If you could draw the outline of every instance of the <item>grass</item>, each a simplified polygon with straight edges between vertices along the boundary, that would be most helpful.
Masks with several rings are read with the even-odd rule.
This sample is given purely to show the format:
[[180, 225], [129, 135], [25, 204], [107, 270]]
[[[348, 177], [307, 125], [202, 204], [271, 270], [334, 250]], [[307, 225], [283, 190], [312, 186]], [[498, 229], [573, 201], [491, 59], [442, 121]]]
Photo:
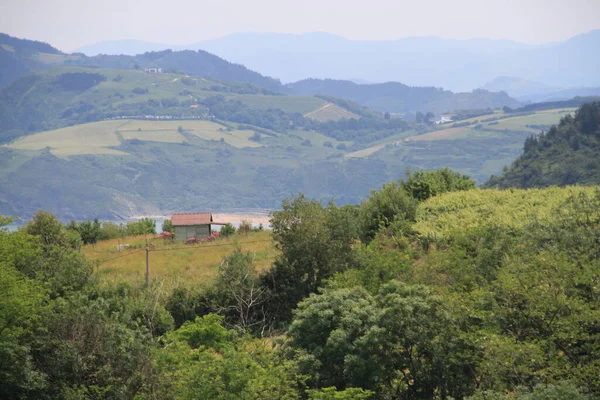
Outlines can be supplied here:
[[245, 95], [235, 95], [230, 97], [231, 99], [241, 101], [250, 107], [256, 109], [267, 109], [271, 108], [276, 109], [280, 109], [287, 113], [299, 113], [304, 114], [318, 109], [323, 106], [326, 102], [320, 98], [307, 96], [287, 96]]
[[186, 142], [185, 137], [175, 130], [145, 130], [141, 131], [135, 130], [119, 130], [119, 132], [123, 138], [123, 139], [128, 140], [135, 139], [145, 141], [161, 142], [172, 143], [181, 143]]
[[57, 155], [62, 156], [76, 154], [128, 154], [116, 150], [108, 149], [107, 147], [120, 145], [121, 143], [115, 131], [119, 126], [123, 125], [123, 121], [101, 121], [87, 124], [58, 129], [44, 132], [24, 137], [10, 144], [11, 148], [23, 150], [40, 150], [48, 147]]
[[[148, 235], [148, 242], [154, 246], [149, 253], [151, 280], [163, 280], [169, 285], [194, 285], [212, 282], [218, 271], [219, 266], [223, 258], [234, 250], [237, 245], [244, 251], [252, 251], [255, 255], [255, 264], [258, 270], [264, 270], [269, 268], [276, 255], [270, 231], [265, 230], [260, 232], [252, 232], [247, 235], [235, 235], [230, 238], [220, 238], [215, 241], [207, 242], [196, 245], [185, 245], [181, 242], [158, 239], [152, 239], [152, 235]], [[93, 246], [89, 245], [84, 246], [83, 253], [89, 259], [99, 263], [97, 271], [102, 281], [115, 283], [123, 281], [134, 283], [138, 283], [144, 280], [146, 255], [144, 250], [146, 241], [145, 236], [138, 236], [120, 239], [116, 239], [100, 242]], [[127, 244], [139, 248], [117, 251], [117, 244]]]
[[425, 141], [446, 140], [450, 139], [463, 138], [467, 136], [470, 132], [472, 128], [466, 127], [462, 127], [458, 128], [452, 128], [446, 129], [430, 132], [420, 135], [408, 137], [406, 140], [413, 141]]
[[468, 191], [454, 192], [436, 196], [419, 205], [417, 213], [417, 222], [413, 228], [423, 236], [435, 239], [449, 240], [460, 232], [476, 232], [485, 226], [502, 226], [517, 230], [534, 221], [545, 221], [554, 218], [554, 210], [570, 197], [583, 193], [592, 195], [598, 187], [587, 187], [571, 186], [562, 188], [555, 187], [543, 189], [516, 190], [518, 189], [505, 190], [477, 189]]
[[321, 122], [324, 122], [332, 120], [349, 119], [353, 118], [358, 119], [361, 117], [346, 109], [331, 103], [327, 103], [319, 108], [308, 113], [304, 114], [304, 117]]
[[357, 151], [350, 153], [346, 154], [345, 157], [350, 158], [360, 158], [367, 157], [375, 153], [380, 150], [386, 146], [385, 144], [375, 146], [371, 147]]
[[48, 131], [24, 137], [12, 143], [8, 147], [21, 150], [41, 150], [48, 147], [55, 156], [62, 157], [90, 154], [95, 155], [101, 154], [112, 155], [127, 155], [128, 153], [110, 148], [121, 145], [120, 135], [124, 140], [133, 139], [145, 141], [171, 143], [181, 143], [186, 142], [185, 137], [177, 131], [181, 127], [191, 134], [205, 140], [223, 140], [228, 144], [236, 148], [255, 147], [261, 147], [259, 143], [249, 140], [255, 132], [247, 130], [235, 130], [229, 131], [222, 125], [214, 122], [197, 120], [173, 121], [120, 120], [122, 121], [101, 121]]

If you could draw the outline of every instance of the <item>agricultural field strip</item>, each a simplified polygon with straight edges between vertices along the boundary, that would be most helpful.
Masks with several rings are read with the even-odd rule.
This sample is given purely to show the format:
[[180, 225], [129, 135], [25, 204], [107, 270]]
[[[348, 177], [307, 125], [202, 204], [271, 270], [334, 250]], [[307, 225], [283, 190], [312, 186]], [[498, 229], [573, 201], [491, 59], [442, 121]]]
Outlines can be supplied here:
[[[575, 110], [571, 108], [565, 109], [561, 108], [541, 111], [531, 114], [520, 116], [509, 116], [497, 120], [482, 123], [483, 128], [474, 130], [474, 124], [469, 126], [454, 128], [447, 128], [419, 135], [408, 137], [407, 139], [413, 141], [421, 141], [446, 140], [463, 138], [477, 132], [484, 132], [511, 131], [529, 133], [539, 133], [540, 129], [526, 126], [529, 125], [552, 125], [557, 124], [564, 115]], [[472, 119], [458, 122], [474, 122], [477, 118]], [[479, 121], [490, 116], [482, 116]]]
[[175, 143], [181, 143], [186, 141], [185, 137], [177, 131], [180, 126], [199, 138], [207, 140], [223, 140], [232, 146], [240, 148], [247, 147], [259, 147], [263, 145], [249, 140], [255, 132], [238, 130], [228, 131], [222, 125], [207, 121], [157, 121], [128, 120], [124, 121], [101, 121], [43, 132], [23, 137], [8, 145], [8, 147], [21, 150], [41, 150], [47, 147], [57, 156], [92, 154], [125, 155], [129, 153], [109, 148], [121, 145], [117, 132], [126, 140], [134, 139], [158, 142]]

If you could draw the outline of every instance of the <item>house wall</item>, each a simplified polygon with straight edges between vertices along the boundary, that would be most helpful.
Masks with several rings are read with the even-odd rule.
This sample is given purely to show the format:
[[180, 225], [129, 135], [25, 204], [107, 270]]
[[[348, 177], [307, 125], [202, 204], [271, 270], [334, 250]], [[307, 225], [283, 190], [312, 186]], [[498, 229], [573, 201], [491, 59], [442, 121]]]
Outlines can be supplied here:
[[190, 238], [196, 237], [197, 238], [210, 236], [211, 232], [210, 225], [194, 225], [192, 226], [174, 226], [175, 234], [175, 239], [184, 241]]

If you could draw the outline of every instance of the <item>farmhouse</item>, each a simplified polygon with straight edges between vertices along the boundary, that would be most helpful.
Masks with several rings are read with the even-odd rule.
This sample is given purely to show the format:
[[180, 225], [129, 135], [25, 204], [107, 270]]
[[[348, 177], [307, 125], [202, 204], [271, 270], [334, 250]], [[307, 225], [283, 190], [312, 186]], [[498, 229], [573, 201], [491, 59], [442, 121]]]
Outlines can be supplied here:
[[145, 71], [146, 72], [150, 74], [158, 74], [163, 72], [162, 69], [163, 68], [146, 68]]
[[174, 228], [175, 238], [178, 240], [186, 240], [192, 238], [209, 237], [212, 233], [212, 229], [211, 225], [223, 225], [222, 223], [214, 222], [212, 213], [208, 212], [199, 212], [195, 213], [178, 213], [172, 215], [172, 223]]

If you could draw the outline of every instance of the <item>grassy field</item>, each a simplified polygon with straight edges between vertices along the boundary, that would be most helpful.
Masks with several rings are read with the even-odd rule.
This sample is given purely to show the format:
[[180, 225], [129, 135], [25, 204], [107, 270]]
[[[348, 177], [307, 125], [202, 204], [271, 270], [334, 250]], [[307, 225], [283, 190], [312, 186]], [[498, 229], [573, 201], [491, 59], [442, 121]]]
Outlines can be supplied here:
[[332, 103], [328, 103], [308, 113], [304, 114], [304, 117], [321, 122], [324, 122], [332, 120], [349, 119], [351, 118], [358, 119], [361, 117], [345, 109]]
[[[472, 125], [454, 128], [441, 126], [439, 130], [418, 135], [406, 138], [411, 141], [431, 141], [463, 139], [469, 137], [499, 137], [504, 133], [508, 132], [523, 133], [525, 138], [527, 135], [539, 133], [543, 128], [559, 123], [560, 119], [566, 115], [575, 111], [575, 108], [559, 108], [561, 109], [542, 110], [529, 115], [513, 116], [500, 112], [490, 116], [484, 116], [458, 121], [461, 123], [469, 123]], [[490, 117], [500, 118], [495, 121], [481, 122]]]
[[[153, 235], [148, 235], [148, 241], [151, 245], [151, 250], [149, 254], [151, 279], [163, 281], [168, 285], [194, 285], [211, 282], [216, 275], [223, 257], [229, 254], [238, 246], [245, 251], [250, 251], [255, 254], [255, 264], [258, 270], [264, 270], [269, 268], [276, 254], [270, 231], [265, 230], [261, 232], [252, 232], [247, 235], [235, 235], [230, 238], [221, 238], [214, 241], [202, 243], [197, 245], [185, 245], [181, 242], [158, 239], [152, 239]], [[83, 252], [88, 259], [99, 263], [97, 269], [98, 274], [103, 281], [116, 283], [122, 281], [133, 283], [138, 283], [144, 280], [145, 272], [145, 249], [146, 238], [141, 236], [99, 242], [95, 245], [84, 246]], [[120, 251], [116, 250], [118, 244], [128, 244], [134, 248]]]
[[127, 154], [106, 147], [117, 146], [121, 144], [119, 139], [115, 132], [118, 127], [125, 123], [122, 121], [102, 121], [54, 130], [23, 137], [17, 141], [12, 143], [9, 147], [16, 149], [27, 150], [39, 150], [49, 147], [54, 154], [64, 156], [76, 154]]
[[22, 150], [41, 150], [49, 146], [52, 153], [59, 157], [90, 154], [127, 155], [128, 153], [112, 148], [121, 145], [121, 138], [125, 140], [135, 139], [145, 141], [171, 143], [181, 143], [186, 142], [186, 138], [178, 131], [180, 127], [189, 133], [205, 140], [223, 140], [228, 144], [236, 148], [253, 147], [261, 147], [259, 143], [249, 140], [255, 132], [247, 130], [236, 130], [228, 131], [226, 127], [215, 122], [198, 120], [170, 121], [123, 120], [119, 121], [103, 121], [74, 126], [40, 133], [24, 137], [10, 144], [10, 148]]

